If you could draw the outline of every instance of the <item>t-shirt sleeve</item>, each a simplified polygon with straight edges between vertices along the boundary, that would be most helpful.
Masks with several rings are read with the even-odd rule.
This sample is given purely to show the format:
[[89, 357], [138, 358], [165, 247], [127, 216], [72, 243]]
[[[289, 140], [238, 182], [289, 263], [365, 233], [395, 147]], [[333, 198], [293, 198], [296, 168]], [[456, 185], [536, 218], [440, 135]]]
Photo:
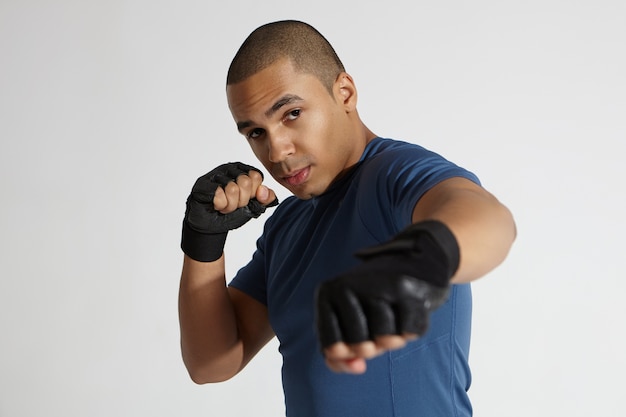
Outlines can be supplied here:
[[235, 276], [228, 285], [245, 293], [265, 305], [267, 305], [266, 277], [265, 250], [265, 238], [263, 234], [257, 241], [256, 245], [256, 249], [249, 263], [240, 269]]
[[[359, 204], [359, 213], [365, 225], [373, 224], [372, 234], [388, 231], [392, 235], [397, 233], [410, 223], [415, 205], [424, 194], [434, 186], [443, 181], [455, 177], [462, 177], [481, 185], [478, 177], [470, 171], [460, 167], [444, 158], [440, 155], [417, 145], [407, 144], [380, 153], [374, 157], [361, 180], [361, 187], [367, 191], [360, 195], [365, 196]], [[377, 240], [384, 241], [392, 236], [376, 235]], [[376, 200], [376, 204], [370, 203]]]

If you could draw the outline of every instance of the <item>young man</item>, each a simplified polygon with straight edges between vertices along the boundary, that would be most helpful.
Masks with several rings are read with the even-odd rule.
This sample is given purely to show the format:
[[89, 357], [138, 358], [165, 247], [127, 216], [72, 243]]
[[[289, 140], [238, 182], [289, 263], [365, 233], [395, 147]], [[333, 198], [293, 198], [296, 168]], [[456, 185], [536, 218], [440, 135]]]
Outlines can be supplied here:
[[481, 277], [502, 262], [515, 238], [515, 228], [511, 213], [480, 185], [475, 175], [416, 145], [378, 137], [358, 118], [356, 85], [325, 38], [309, 25], [291, 20], [263, 25], [251, 34], [234, 57], [227, 76], [227, 99], [239, 132], [246, 137], [257, 158], [276, 181], [295, 194], [281, 203], [267, 221], [252, 259], [227, 286], [222, 252], [227, 233], [278, 203], [274, 191], [264, 185], [260, 170], [240, 163], [223, 164], [197, 180], [188, 199], [183, 225], [182, 248], [185, 253], [180, 290], [180, 320], [183, 357], [192, 379], [198, 383], [219, 382], [235, 376], [270, 339], [277, 335], [284, 363], [283, 378], [287, 416], [470, 416], [471, 407], [467, 394], [470, 382], [468, 359], [471, 313], [470, 281]]

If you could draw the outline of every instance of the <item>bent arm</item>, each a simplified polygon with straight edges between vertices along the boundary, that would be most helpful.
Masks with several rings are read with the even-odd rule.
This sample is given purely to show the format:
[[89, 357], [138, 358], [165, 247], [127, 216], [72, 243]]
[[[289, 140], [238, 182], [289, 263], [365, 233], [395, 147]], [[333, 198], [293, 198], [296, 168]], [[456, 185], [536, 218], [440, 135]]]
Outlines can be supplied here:
[[492, 195], [483, 188], [469, 180], [462, 178], [451, 178], [440, 183], [428, 191], [417, 203], [413, 213], [413, 222], [431, 219], [442, 221], [448, 226], [455, 236], [459, 245], [461, 258], [459, 267], [451, 282], [456, 283], [466, 283], [482, 277], [501, 263], [506, 257], [516, 236], [516, 229], [513, 217], [509, 210]]
[[185, 255], [179, 290], [179, 316], [182, 354], [185, 365], [193, 381], [199, 383], [219, 382], [229, 379], [239, 372], [252, 358], [274, 335], [269, 324], [266, 307], [262, 304], [240, 291], [226, 286], [224, 256], [213, 262], [198, 262]]

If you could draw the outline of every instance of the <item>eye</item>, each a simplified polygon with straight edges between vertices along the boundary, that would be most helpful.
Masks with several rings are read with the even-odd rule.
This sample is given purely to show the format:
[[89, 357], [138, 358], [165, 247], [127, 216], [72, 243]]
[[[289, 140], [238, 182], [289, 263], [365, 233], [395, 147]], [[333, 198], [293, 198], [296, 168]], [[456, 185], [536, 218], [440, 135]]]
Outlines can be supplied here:
[[246, 136], [247, 139], [256, 139], [260, 137], [264, 132], [264, 130], [259, 128], [256, 128], [247, 133]]
[[290, 111], [285, 115], [284, 119], [288, 121], [291, 121], [296, 119], [300, 116], [301, 110], [302, 109], [295, 109]]

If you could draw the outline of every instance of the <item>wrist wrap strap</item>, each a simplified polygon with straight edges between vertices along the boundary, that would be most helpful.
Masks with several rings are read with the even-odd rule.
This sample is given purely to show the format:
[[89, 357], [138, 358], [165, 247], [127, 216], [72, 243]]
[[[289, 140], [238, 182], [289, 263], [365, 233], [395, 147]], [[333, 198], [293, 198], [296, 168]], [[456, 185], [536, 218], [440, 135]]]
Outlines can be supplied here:
[[197, 232], [188, 225], [186, 221], [183, 221], [181, 245], [183, 252], [196, 261], [205, 262], [211, 262], [219, 259], [222, 255], [227, 236], [227, 232], [210, 234]]
[[430, 262], [436, 261], [446, 272], [445, 276], [427, 274], [423, 278], [435, 285], [442, 287], [447, 286], [450, 279], [458, 269], [460, 261], [460, 251], [456, 238], [445, 224], [436, 220], [427, 220], [410, 225], [389, 241], [380, 245], [362, 250], [356, 253], [358, 257], [364, 260], [387, 254], [404, 254], [418, 263], [422, 263], [425, 257]]

